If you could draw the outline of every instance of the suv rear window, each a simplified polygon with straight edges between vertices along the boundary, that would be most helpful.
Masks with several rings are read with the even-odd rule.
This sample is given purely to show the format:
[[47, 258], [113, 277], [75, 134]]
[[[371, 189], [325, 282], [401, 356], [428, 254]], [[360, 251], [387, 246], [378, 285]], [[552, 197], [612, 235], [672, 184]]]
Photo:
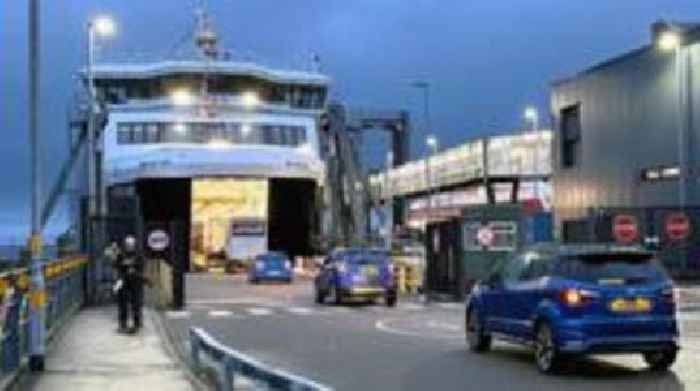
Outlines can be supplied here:
[[650, 254], [589, 254], [562, 258], [555, 264], [553, 274], [560, 277], [581, 282], [603, 285], [631, 285], [666, 281], [668, 277], [661, 264]]

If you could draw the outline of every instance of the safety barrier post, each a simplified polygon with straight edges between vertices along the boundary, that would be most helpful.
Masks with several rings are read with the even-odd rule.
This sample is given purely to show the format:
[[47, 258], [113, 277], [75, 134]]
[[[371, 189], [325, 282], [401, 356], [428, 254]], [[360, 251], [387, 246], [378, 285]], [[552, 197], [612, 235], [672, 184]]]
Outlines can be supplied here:
[[200, 351], [199, 338], [192, 328], [190, 331], [190, 348], [191, 360], [195, 368], [199, 368], [201, 364], [199, 355]]
[[231, 358], [227, 356], [224, 357], [223, 373], [222, 390], [229, 391], [234, 389], [235, 379], [235, 364]]

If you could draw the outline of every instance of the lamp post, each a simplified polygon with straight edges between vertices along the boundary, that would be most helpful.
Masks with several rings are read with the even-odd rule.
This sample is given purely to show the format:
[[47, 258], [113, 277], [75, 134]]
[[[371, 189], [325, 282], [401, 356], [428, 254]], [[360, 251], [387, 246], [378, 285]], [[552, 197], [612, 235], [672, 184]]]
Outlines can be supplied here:
[[[533, 106], [527, 106], [524, 112], [524, 117], [529, 123], [530, 121], [532, 127], [531, 130], [535, 136], [534, 139], [535, 143], [534, 144], [533, 157], [534, 163], [533, 167], [535, 176], [537, 178], [540, 174], [539, 153], [538, 151], [540, 146], [539, 123], [539, 114], [537, 109]], [[540, 201], [539, 182], [539, 178], [535, 180], [534, 187], [535, 185], [535, 196], [539, 202]]]
[[[424, 130], [424, 137], [429, 138], [432, 131], [432, 128], [430, 110], [430, 85], [427, 81], [413, 81], [415, 82], [410, 83], [410, 86], [417, 89], [422, 90], [423, 94], [423, 99], [424, 119], [425, 123]], [[425, 154], [427, 157], [427, 148]]]
[[[96, 115], [99, 109], [98, 107], [96, 87], [94, 81], [94, 75], [93, 71], [95, 55], [95, 42], [97, 36], [110, 36], [114, 34], [116, 29], [114, 22], [108, 17], [102, 15], [91, 20], [87, 24], [87, 59], [86, 74], [88, 85], [89, 104], [87, 138], [88, 172], [88, 201], [89, 217], [94, 217], [98, 211], [98, 204], [96, 195], [97, 191], [96, 153]], [[101, 199], [100, 206], [100, 212], [106, 212], [106, 199]]]
[[687, 202], [687, 174], [688, 168], [687, 155], [687, 136], [689, 132], [690, 123], [687, 112], [687, 103], [689, 102], [690, 88], [689, 68], [687, 48], [684, 45], [682, 36], [678, 29], [672, 26], [668, 26], [668, 30], [664, 31], [659, 35], [657, 44], [660, 49], [664, 51], [673, 52], [675, 59], [675, 85], [677, 92], [677, 104], [678, 148], [679, 170], [678, 186], [679, 198], [679, 208], [684, 209]]
[[43, 263], [41, 259], [42, 244], [40, 206], [40, 179], [38, 141], [39, 121], [38, 108], [40, 89], [40, 52], [39, 48], [40, 30], [40, 7], [39, 0], [29, 0], [29, 29], [28, 33], [29, 45], [28, 57], [29, 69], [29, 129], [31, 164], [31, 234], [28, 245], [31, 256], [30, 270], [29, 303], [29, 368], [34, 371], [42, 371], [44, 367], [46, 332], [45, 322], [46, 308], [46, 298], [45, 283], [43, 273]]
[[[114, 34], [116, 29], [114, 22], [109, 17], [100, 16], [88, 21], [87, 26], [87, 53], [86, 75], [88, 91], [89, 104], [87, 130], [88, 189], [88, 223], [89, 253], [92, 258], [96, 253], [97, 237], [93, 224], [93, 218], [99, 214], [103, 216], [107, 215], [107, 190], [101, 173], [97, 173], [96, 116], [99, 110], [93, 69], [95, 57], [95, 44], [97, 36], [110, 36]], [[96, 257], [91, 275], [92, 281], [88, 286], [93, 290], [102, 279], [103, 274], [101, 257]], [[106, 230], [103, 224], [100, 230], [101, 239], [106, 240]], [[98, 204], [98, 190], [100, 202]], [[102, 179], [98, 181], [98, 177]]]
[[439, 145], [436, 136], [432, 134], [426, 137], [426, 146], [431, 152], [426, 158], [426, 181], [428, 193], [428, 199], [426, 223], [432, 217], [433, 211], [433, 176], [430, 159], [431, 161], [432, 156], [436, 155], [438, 150]]

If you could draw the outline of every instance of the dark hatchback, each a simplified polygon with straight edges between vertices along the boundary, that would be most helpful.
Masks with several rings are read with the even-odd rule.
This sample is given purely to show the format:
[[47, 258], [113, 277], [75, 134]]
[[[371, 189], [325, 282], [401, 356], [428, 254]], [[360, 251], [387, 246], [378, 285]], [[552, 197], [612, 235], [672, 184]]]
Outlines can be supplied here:
[[578, 355], [606, 353], [641, 353], [652, 370], [665, 370], [673, 364], [677, 356], [679, 335], [676, 313], [676, 298], [671, 280], [652, 253], [634, 248], [598, 245], [580, 245], [574, 246], [542, 246], [518, 253], [499, 266], [487, 280], [476, 285], [467, 301], [465, 318], [467, 342], [471, 350], [479, 352], [490, 349], [492, 337], [532, 346], [538, 368], [545, 373], [555, 371], [565, 355]]

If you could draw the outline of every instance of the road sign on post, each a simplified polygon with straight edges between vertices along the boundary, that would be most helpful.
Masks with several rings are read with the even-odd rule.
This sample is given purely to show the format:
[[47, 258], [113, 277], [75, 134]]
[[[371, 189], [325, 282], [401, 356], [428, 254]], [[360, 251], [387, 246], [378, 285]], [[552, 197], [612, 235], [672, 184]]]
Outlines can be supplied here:
[[634, 215], [621, 214], [615, 216], [613, 220], [613, 225], [612, 229], [614, 238], [620, 243], [629, 244], [635, 242], [639, 237], [639, 229], [637, 219]]
[[690, 233], [691, 226], [690, 225], [690, 221], [687, 215], [683, 212], [673, 212], [666, 216], [664, 226], [666, 234], [668, 238], [674, 241], [679, 241], [687, 239]]
[[150, 232], [147, 239], [147, 243], [149, 247], [152, 251], [159, 252], [163, 251], [169, 247], [170, 241], [168, 233], [161, 229], [157, 229]]
[[480, 228], [477, 232], [477, 239], [479, 243], [484, 247], [490, 247], [493, 243], [495, 235], [493, 231], [490, 226], [486, 225]]

